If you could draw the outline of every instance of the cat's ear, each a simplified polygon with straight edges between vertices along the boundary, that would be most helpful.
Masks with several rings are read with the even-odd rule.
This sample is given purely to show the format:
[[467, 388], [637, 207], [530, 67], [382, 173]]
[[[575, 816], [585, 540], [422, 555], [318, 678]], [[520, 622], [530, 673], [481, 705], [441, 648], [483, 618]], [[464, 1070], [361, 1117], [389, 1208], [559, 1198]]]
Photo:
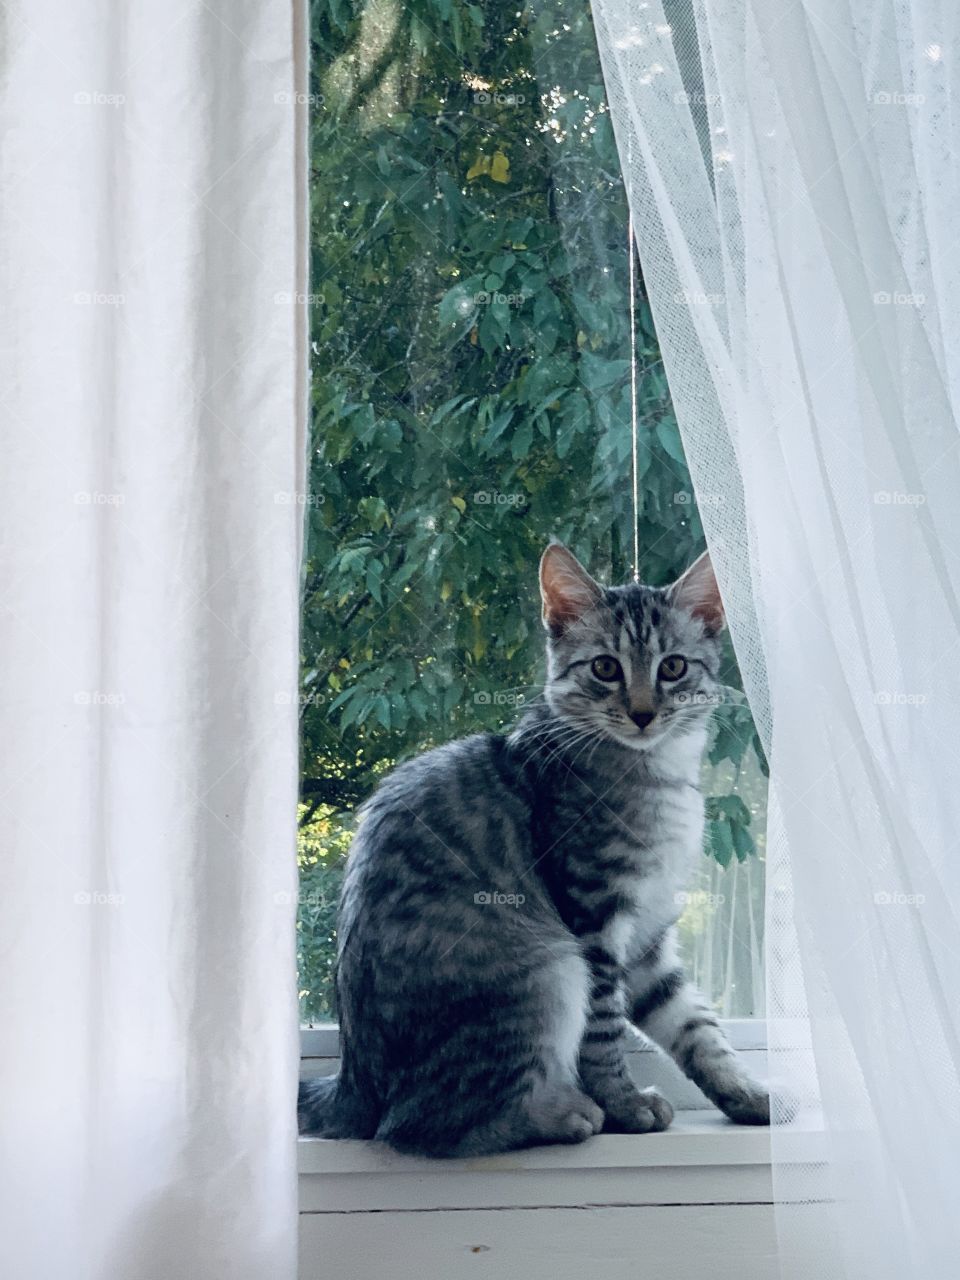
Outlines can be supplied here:
[[602, 597], [603, 589], [586, 571], [572, 553], [559, 543], [553, 543], [545, 550], [540, 563], [540, 585], [543, 608], [543, 625], [552, 634], [557, 637], [570, 625], [580, 619], [598, 604]]
[[705, 551], [668, 590], [668, 598], [675, 607], [686, 609], [703, 622], [707, 631], [712, 634], [721, 631], [725, 625], [724, 610], [709, 554]]

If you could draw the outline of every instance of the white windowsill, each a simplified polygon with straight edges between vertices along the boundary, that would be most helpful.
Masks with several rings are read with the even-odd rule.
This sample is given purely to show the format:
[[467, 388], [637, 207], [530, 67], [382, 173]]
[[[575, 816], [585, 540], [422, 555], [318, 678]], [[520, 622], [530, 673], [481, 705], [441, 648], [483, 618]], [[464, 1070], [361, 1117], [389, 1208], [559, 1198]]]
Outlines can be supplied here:
[[[827, 1274], [831, 1258], [832, 1207], [824, 1199], [820, 1166], [827, 1157], [827, 1140], [817, 1115], [801, 1116], [782, 1129], [736, 1126], [720, 1115], [662, 1053], [637, 1041], [627, 1060], [638, 1085], [657, 1084], [678, 1108], [672, 1125], [666, 1132], [643, 1135], [599, 1135], [577, 1146], [545, 1146], [480, 1158], [437, 1160], [398, 1154], [382, 1143], [301, 1137], [298, 1148], [300, 1215], [300, 1280], [326, 1280], [332, 1257], [343, 1280], [366, 1280], [389, 1273], [396, 1280], [441, 1276], [446, 1280], [474, 1280], [481, 1272], [490, 1280], [580, 1280], [588, 1273], [610, 1280], [636, 1280], [641, 1259], [644, 1274], [692, 1278], [702, 1275], [705, 1256], [711, 1280], [779, 1280], [772, 1157], [791, 1165], [791, 1184], [809, 1248], [808, 1273]], [[329, 1074], [338, 1067], [339, 1039], [335, 1026], [304, 1030], [302, 1075]], [[726, 1024], [730, 1039], [758, 1075], [767, 1075], [766, 1027], [760, 1020]], [[777, 1029], [777, 1044], [801, 1042]], [[809, 1187], [800, 1175], [809, 1169]]]
[[680, 1112], [669, 1130], [656, 1134], [595, 1137], [580, 1145], [539, 1147], [495, 1156], [441, 1161], [401, 1155], [379, 1143], [311, 1138], [299, 1140], [301, 1280], [326, 1280], [334, 1258], [338, 1275], [357, 1280], [389, 1275], [399, 1280], [473, 1280], [481, 1274], [492, 1280], [581, 1280], [585, 1274], [608, 1280], [635, 1280], [639, 1274], [718, 1280], [779, 1280], [770, 1142], [775, 1140], [778, 1160], [788, 1159], [794, 1172], [806, 1164], [814, 1175], [809, 1194], [796, 1207], [809, 1247], [809, 1275], [826, 1274], [830, 1260], [831, 1207], [812, 1194], [823, 1190], [815, 1174], [826, 1148], [816, 1118], [777, 1131], [733, 1126], [716, 1112]]
[[[688, 1112], [713, 1113], [711, 1104], [691, 1081], [685, 1077], [667, 1055], [638, 1036], [627, 1050], [627, 1066], [639, 1087], [656, 1086], [669, 1099], [678, 1115]], [[803, 1045], [805, 1028], [799, 1024], [777, 1023], [775, 1030], [776, 1049], [769, 1055], [767, 1051], [767, 1023], [761, 1019], [736, 1019], [721, 1022], [731, 1043], [741, 1055], [747, 1068], [758, 1078], [783, 1078], [785, 1072], [769, 1065], [770, 1058], [776, 1059], [777, 1051], [788, 1049], [789, 1064], [795, 1071], [798, 1060], [797, 1050]], [[339, 1034], [336, 1025], [301, 1030], [301, 1077], [335, 1074], [339, 1064]]]
[[[510, 1209], [704, 1205], [770, 1205], [773, 1201], [770, 1129], [736, 1126], [714, 1111], [680, 1112], [667, 1132], [644, 1135], [601, 1135], [575, 1146], [545, 1146], [480, 1158], [437, 1160], [398, 1154], [382, 1143], [302, 1137], [299, 1143], [300, 1205], [301, 1214]], [[799, 1119], [776, 1135], [778, 1161], [814, 1166], [824, 1159], [824, 1137], [817, 1118]]]
[[[544, 1146], [483, 1158], [436, 1160], [400, 1155], [381, 1143], [301, 1137], [298, 1147], [302, 1214], [426, 1210], [561, 1207], [772, 1203], [771, 1129], [734, 1125], [721, 1115], [658, 1049], [639, 1040], [628, 1051], [629, 1070], [639, 1085], [656, 1084], [674, 1104], [676, 1117], [667, 1132], [643, 1135], [601, 1135], [575, 1146]], [[825, 1158], [825, 1141], [818, 1115], [800, 1117], [776, 1132], [777, 1161], [814, 1166]], [[302, 1030], [302, 1076], [333, 1073], [338, 1066], [339, 1036], [335, 1025]], [[728, 1037], [760, 1079], [767, 1076], [766, 1024], [761, 1020], [743, 1019], [724, 1022]], [[778, 1043], [801, 1043], [802, 1029], [790, 1037], [778, 1026]]]
[[[770, 1165], [772, 1131], [767, 1127], [734, 1125], [717, 1111], [679, 1111], [668, 1131], [641, 1135], [600, 1135], [581, 1144], [539, 1146], [497, 1155], [439, 1160], [400, 1154], [379, 1141], [335, 1140], [304, 1136], [299, 1139], [299, 1169], [302, 1174], [409, 1174], [420, 1176], [429, 1171], [445, 1170], [448, 1174], [541, 1171], [568, 1169], [652, 1168], [715, 1165]], [[782, 1158], [801, 1163], [813, 1163], [823, 1159], [823, 1131], [816, 1117], [801, 1117], [778, 1132], [778, 1142], [783, 1147]]]

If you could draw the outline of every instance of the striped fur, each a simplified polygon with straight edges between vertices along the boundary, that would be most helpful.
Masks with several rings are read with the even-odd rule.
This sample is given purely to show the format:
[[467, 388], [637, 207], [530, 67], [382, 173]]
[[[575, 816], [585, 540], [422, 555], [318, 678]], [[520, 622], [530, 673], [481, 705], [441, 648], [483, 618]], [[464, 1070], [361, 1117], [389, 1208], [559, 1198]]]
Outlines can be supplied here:
[[540, 566], [549, 664], [544, 699], [508, 736], [476, 735], [429, 752], [393, 771], [364, 809], [345, 881], [339, 924], [338, 997], [342, 1047], [341, 1075], [301, 1086], [300, 1128], [332, 1137], [377, 1137], [404, 1151], [446, 1156], [483, 1154], [543, 1142], [576, 1142], [598, 1131], [641, 1132], [667, 1127], [673, 1110], [658, 1092], [633, 1085], [623, 1057], [631, 1021], [666, 1050], [719, 1107], [740, 1123], [768, 1123], [767, 1091], [747, 1075], [703, 1000], [684, 980], [675, 958], [672, 930], [704, 831], [699, 769], [719, 667], [722, 613], [709, 562], [701, 558], [672, 588], [599, 587], [564, 548], [551, 547]]

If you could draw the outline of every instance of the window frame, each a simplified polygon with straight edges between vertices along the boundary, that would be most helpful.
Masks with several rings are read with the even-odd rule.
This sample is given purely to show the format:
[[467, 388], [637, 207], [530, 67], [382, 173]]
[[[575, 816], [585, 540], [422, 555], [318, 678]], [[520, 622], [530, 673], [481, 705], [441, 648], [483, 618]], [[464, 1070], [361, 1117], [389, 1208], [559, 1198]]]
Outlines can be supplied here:
[[[340, 1059], [339, 1026], [334, 1022], [300, 1027], [301, 1064], [315, 1060]], [[767, 1052], [767, 1020], [761, 1017], [719, 1019], [720, 1024], [733, 1048], [739, 1052]], [[646, 1054], [662, 1056], [662, 1051], [650, 1042], [644, 1043], [639, 1036], [626, 1048], [629, 1054]], [[788, 1043], [797, 1043], [792, 1036]]]

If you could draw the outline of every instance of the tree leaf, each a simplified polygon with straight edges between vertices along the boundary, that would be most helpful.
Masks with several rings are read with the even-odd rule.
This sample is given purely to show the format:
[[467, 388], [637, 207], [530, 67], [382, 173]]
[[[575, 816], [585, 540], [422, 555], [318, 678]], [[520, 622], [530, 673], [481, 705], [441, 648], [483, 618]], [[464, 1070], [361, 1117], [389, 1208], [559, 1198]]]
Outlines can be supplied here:
[[510, 164], [508, 158], [503, 152], [498, 150], [491, 159], [489, 170], [489, 174], [492, 180], [498, 183], [505, 184], [509, 182], [510, 178]]
[[728, 867], [735, 854], [734, 846], [729, 824], [725, 821], [713, 822], [710, 828], [711, 845], [713, 856], [722, 867]]

